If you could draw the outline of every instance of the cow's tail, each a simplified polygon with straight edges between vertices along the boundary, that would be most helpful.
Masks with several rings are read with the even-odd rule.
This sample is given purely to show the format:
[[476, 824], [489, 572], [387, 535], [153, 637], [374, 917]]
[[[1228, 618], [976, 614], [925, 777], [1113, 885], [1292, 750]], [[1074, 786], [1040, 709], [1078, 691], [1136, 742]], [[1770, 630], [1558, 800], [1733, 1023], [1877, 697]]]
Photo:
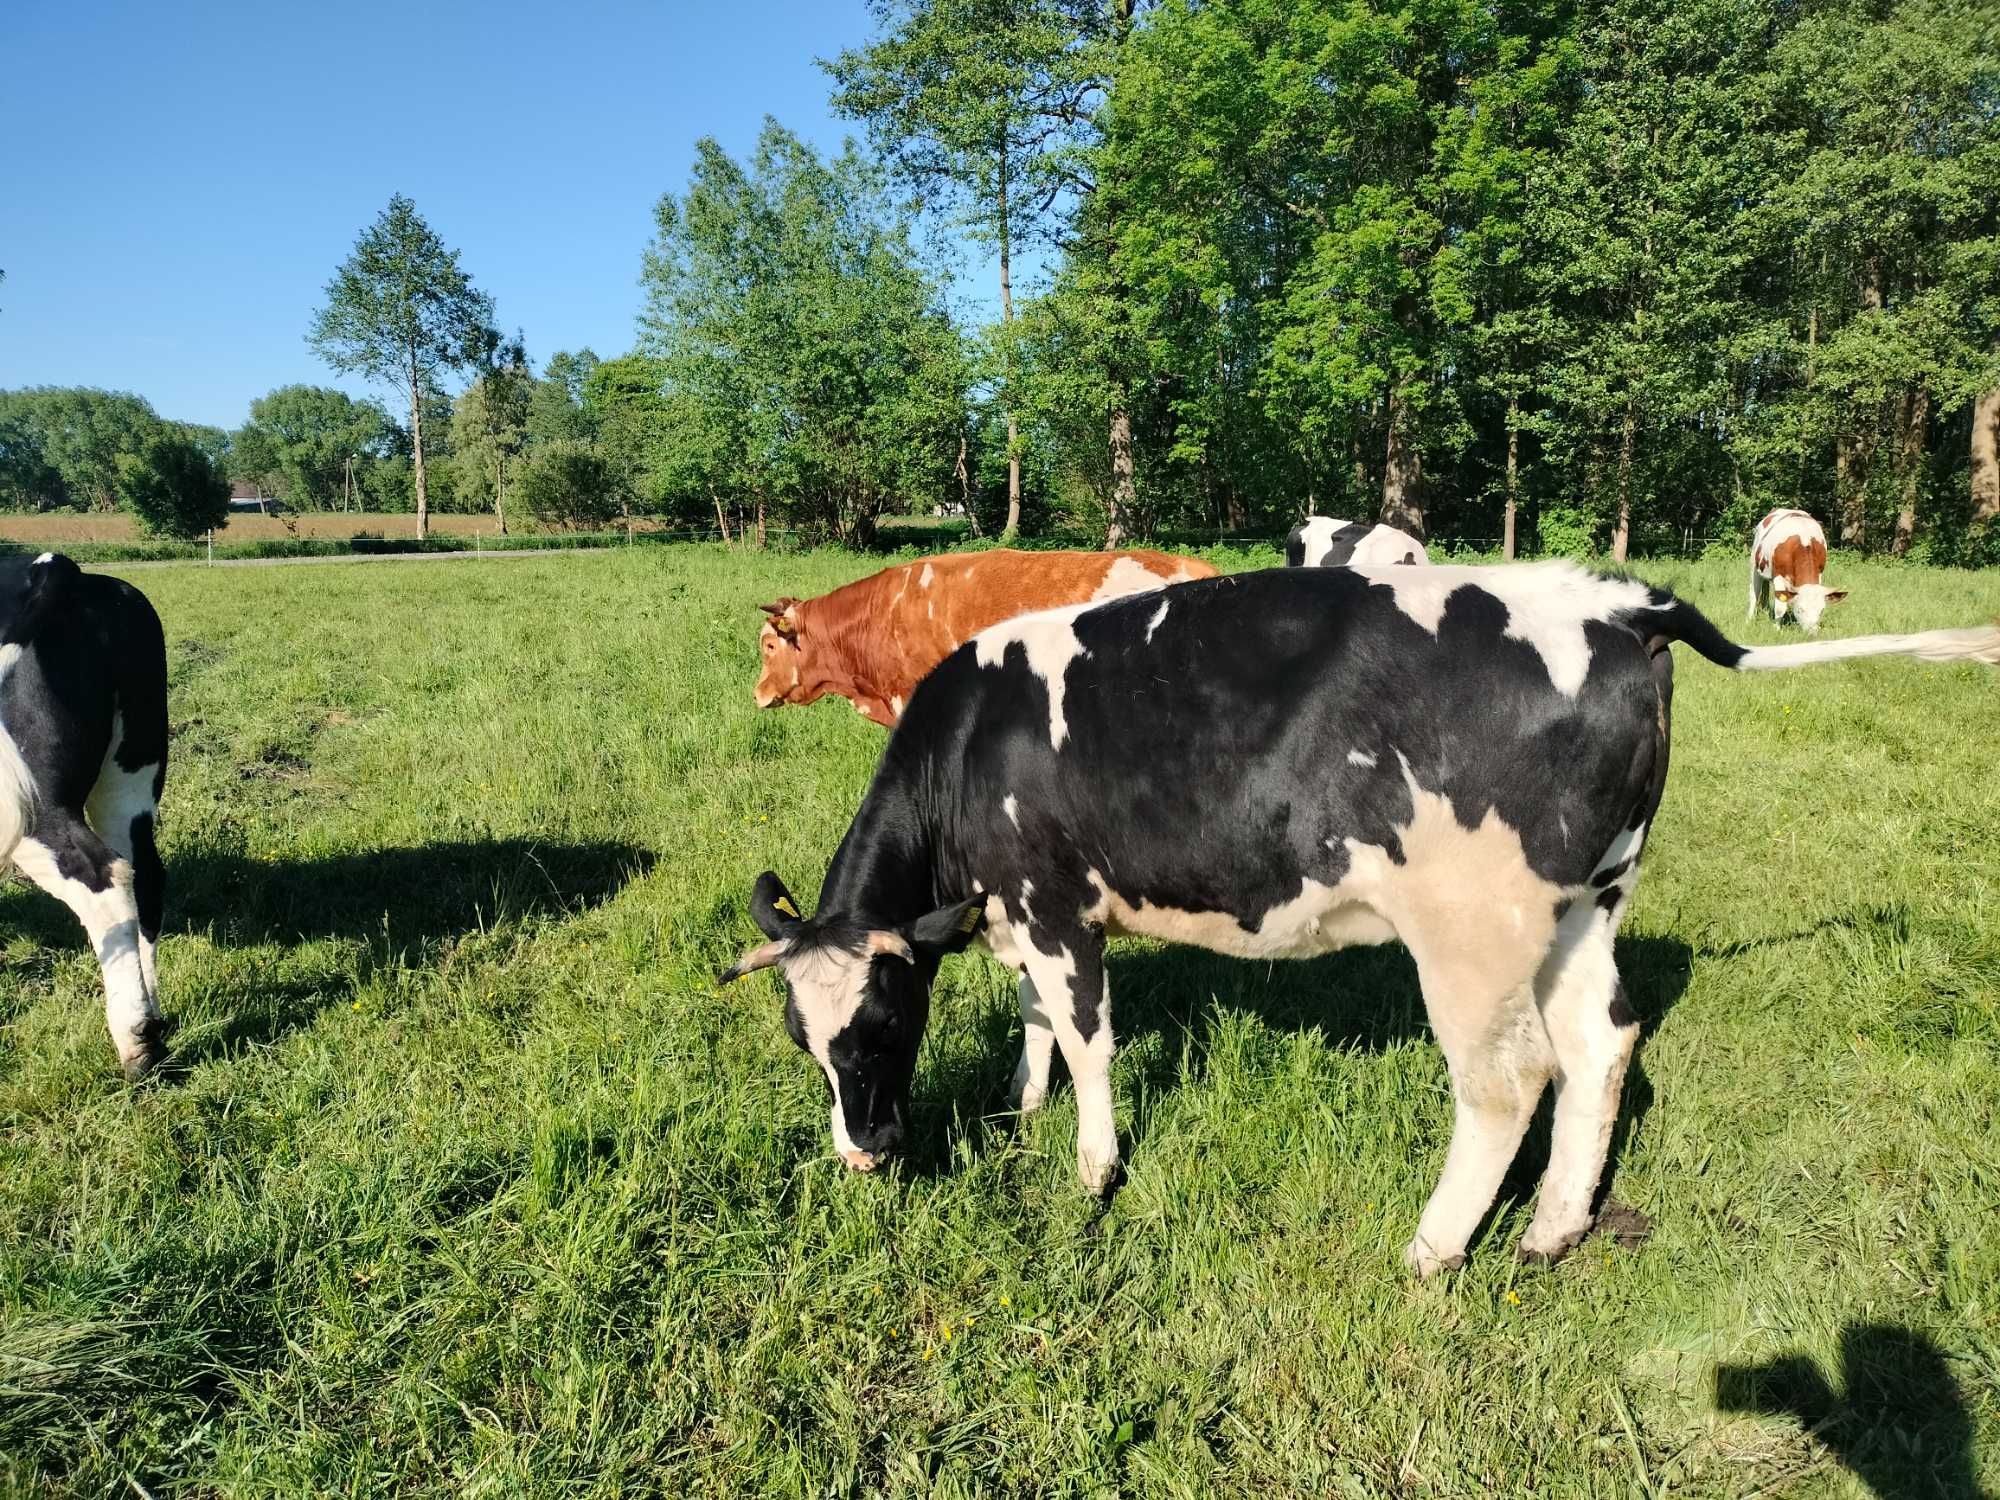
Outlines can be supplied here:
[[37, 793], [35, 781], [7, 722], [7, 681], [81, 572], [74, 562], [61, 554], [43, 553], [28, 569], [25, 586], [0, 634], [0, 870], [5, 868], [22, 838], [34, 827]]
[[1930, 662], [1974, 661], [2000, 666], [2000, 624], [1926, 631], [1910, 634], [1869, 636], [1777, 646], [1747, 647], [1732, 641], [1692, 604], [1656, 590], [1651, 605], [1630, 615], [1631, 622], [1655, 652], [1673, 641], [1683, 642], [1713, 663], [1738, 671], [1781, 670], [1852, 658], [1883, 655], [1903, 655]]

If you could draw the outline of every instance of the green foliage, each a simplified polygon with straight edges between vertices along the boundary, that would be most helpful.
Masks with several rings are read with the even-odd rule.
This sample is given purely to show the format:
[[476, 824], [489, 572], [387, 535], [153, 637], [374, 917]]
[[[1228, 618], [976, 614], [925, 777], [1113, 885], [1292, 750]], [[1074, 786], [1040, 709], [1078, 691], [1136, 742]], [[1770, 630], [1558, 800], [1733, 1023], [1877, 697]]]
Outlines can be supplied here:
[[71, 507], [82, 510], [111, 510], [117, 503], [121, 456], [136, 455], [163, 426], [150, 404], [135, 395], [87, 388], [32, 387], [0, 393], [0, 504], [21, 508]]
[[590, 442], [598, 435], [595, 419], [585, 402], [586, 384], [601, 361], [588, 347], [576, 352], [559, 351], [549, 359], [542, 378], [533, 384], [527, 423], [530, 442]]
[[504, 523], [504, 501], [509, 472], [527, 445], [535, 386], [522, 338], [518, 333], [490, 358], [483, 373], [454, 403], [450, 430], [453, 461], [454, 490], [463, 498], [487, 494]]
[[445, 247], [407, 198], [398, 193], [358, 241], [325, 289], [326, 304], [316, 312], [308, 341], [335, 369], [401, 388], [425, 382], [440, 370], [462, 368], [475, 364], [486, 348], [492, 315], [492, 299], [477, 291], [459, 264], [458, 252]]
[[1493, 539], [1512, 483], [1530, 536], [1545, 514], [1566, 547], [1609, 545], [1624, 513], [1635, 546], [1661, 548], [1747, 524], [1771, 504], [1803, 504], [1875, 547], [1919, 537], [1930, 555], [1964, 555], [1970, 402], [2000, 382], [2000, 56], [1976, 8], [1615, 0], [1502, 8], [1379, 0], [1332, 8], [1249, 0], [1226, 6], [1170, 0], [1145, 9], [1122, 45], [1078, 19], [1073, 56], [1102, 72], [1069, 179], [1077, 186], [1051, 285], [1004, 340], [1045, 517], [1102, 522], [1111, 480], [1103, 418], [1126, 404], [1138, 443], [1140, 526], [1275, 530], [1305, 510], [1374, 517], [1399, 475], [1435, 537]]
[[606, 525], [624, 509], [624, 492], [610, 460], [597, 445], [571, 442], [552, 442], [534, 447], [520, 469], [517, 490], [521, 502], [541, 526], [562, 529], [587, 529]]
[[191, 540], [227, 520], [230, 485], [196, 441], [178, 430], [162, 430], [145, 439], [136, 453], [119, 454], [117, 489], [119, 501], [136, 515], [148, 533], [173, 539]]
[[340, 504], [347, 488], [349, 465], [384, 457], [397, 441], [394, 424], [379, 406], [331, 388], [297, 384], [276, 389], [251, 403], [250, 420], [233, 437], [229, 471], [238, 479], [256, 482], [298, 510], [329, 509]]
[[458, 251], [447, 249], [407, 198], [398, 193], [362, 235], [325, 290], [326, 304], [315, 313], [308, 341], [333, 368], [395, 387], [409, 401], [414, 485], [420, 531], [427, 506], [426, 454], [428, 445], [447, 436], [442, 426], [427, 433], [424, 406], [445, 371], [477, 368], [490, 358], [500, 339], [492, 325], [493, 299], [476, 290], [459, 264]]
[[936, 287], [920, 270], [908, 242], [906, 219], [886, 200], [879, 173], [851, 150], [825, 163], [798, 139], [770, 121], [747, 171], [711, 140], [701, 141], [688, 193], [658, 204], [658, 234], [645, 259], [641, 350], [657, 361], [675, 450], [660, 474], [661, 490], [690, 509], [748, 493], [800, 526], [828, 535], [862, 535], [879, 514], [930, 503], [949, 493], [964, 413], [965, 354]]

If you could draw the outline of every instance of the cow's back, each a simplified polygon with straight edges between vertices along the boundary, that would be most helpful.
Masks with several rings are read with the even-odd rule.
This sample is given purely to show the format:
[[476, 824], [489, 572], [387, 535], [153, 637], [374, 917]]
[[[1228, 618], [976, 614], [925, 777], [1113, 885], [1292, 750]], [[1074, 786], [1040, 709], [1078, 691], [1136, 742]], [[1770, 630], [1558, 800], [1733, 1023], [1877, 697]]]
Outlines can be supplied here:
[[[965, 802], [953, 821], [1003, 842], [1012, 836], [1117, 852], [1123, 868], [1103, 872], [1121, 890], [1164, 907], [1257, 914], [1299, 893], [1301, 880], [1335, 878], [1348, 841], [1394, 849], [1412, 814], [1412, 785], [1444, 798], [1472, 826], [1491, 811], [1520, 834], [1529, 863], [1545, 880], [1583, 881], [1642, 792], [1662, 711], [1649, 657], [1632, 629], [1595, 619], [1514, 639], [1505, 602], [1438, 576], [1471, 570], [1397, 567], [1378, 570], [1284, 569], [1190, 583], [1165, 593], [1017, 620], [958, 650], [926, 680], [909, 707], [887, 758], [938, 751], [963, 768], [952, 780]], [[1413, 594], [1384, 584], [1393, 575], [1438, 582]], [[1605, 594], [1644, 586], [1591, 579]]]
[[984, 630], [1021, 615], [1158, 589], [1172, 582], [1217, 576], [1218, 570], [1202, 560], [1149, 551], [1109, 553], [1051, 552], [998, 549], [924, 559], [881, 574], [880, 617], [886, 638], [885, 660], [898, 679], [883, 686], [907, 699], [924, 676], [955, 649]]
[[1767, 513], [1759, 522], [1753, 536], [1753, 567], [1761, 576], [1785, 580], [1795, 587], [1822, 582], [1827, 553], [1824, 530], [1815, 518], [1801, 510], [1781, 508]]

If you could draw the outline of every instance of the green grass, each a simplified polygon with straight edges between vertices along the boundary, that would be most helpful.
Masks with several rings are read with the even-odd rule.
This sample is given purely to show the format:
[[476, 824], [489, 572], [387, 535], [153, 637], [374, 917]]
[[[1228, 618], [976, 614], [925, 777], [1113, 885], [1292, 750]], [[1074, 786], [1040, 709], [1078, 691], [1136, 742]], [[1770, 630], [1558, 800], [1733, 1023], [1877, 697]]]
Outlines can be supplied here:
[[[0, 1492], [39, 1495], [705, 1495], [1724, 1494], [1959, 1494], [2000, 1485], [2000, 682], [1983, 670], [1873, 661], [1740, 679], [1680, 653], [1675, 770], [1620, 952], [1647, 1034], [1629, 1083], [1613, 1191], [1654, 1221], [1643, 1245], [1592, 1239], [1553, 1272], [1516, 1266], [1542, 1130], [1463, 1273], [1418, 1286], [1397, 1261], [1443, 1158], [1447, 1079], [1399, 948], [1270, 967], [1127, 943], [1114, 951], [1118, 1105], [1131, 1182], [1101, 1216], [1074, 1187], [1074, 1111], [1066, 1091], [1016, 1132], [998, 1111], [1018, 1036], [1010, 981], [983, 955], [948, 963], [919, 1076], [914, 1158], [890, 1177], [850, 1176], [830, 1155], [821, 1082], [785, 1036], [770, 975], [718, 992], [710, 977], [752, 939], [746, 893], [767, 865], [809, 898], [862, 792], [883, 736], [839, 703], [761, 714], [750, 704], [758, 601], [813, 593], [879, 566], [879, 559], [658, 547], [516, 563], [135, 573], [168, 626], [176, 739], [164, 817], [171, 890], [161, 973], [182, 1070], [136, 1090], [118, 1081], [94, 962], [67, 911], [20, 883], [0, 891]], [[1971, 622], [2000, 612], [2000, 576], [1843, 564], [1836, 634]], [[1737, 563], [1660, 570], [1747, 640]]]

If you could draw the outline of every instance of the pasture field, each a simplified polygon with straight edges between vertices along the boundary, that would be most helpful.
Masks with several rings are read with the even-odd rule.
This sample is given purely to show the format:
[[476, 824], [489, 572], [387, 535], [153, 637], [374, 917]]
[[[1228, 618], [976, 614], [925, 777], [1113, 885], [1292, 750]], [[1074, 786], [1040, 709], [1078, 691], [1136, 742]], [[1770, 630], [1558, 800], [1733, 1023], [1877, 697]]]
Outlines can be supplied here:
[[[1546, 1131], [1540, 1126], [1464, 1271], [1417, 1285], [1398, 1260], [1441, 1164], [1451, 1115], [1446, 1074], [1400, 948], [1265, 966], [1128, 942], [1112, 950], [1118, 1103], [1130, 1183], [1101, 1213], [1074, 1186], [1074, 1107], [1066, 1090], [1018, 1130], [999, 1112], [1019, 1041], [1011, 982], [981, 953], [946, 962], [918, 1080], [912, 1157], [887, 1176], [850, 1176], [830, 1154], [822, 1082], [784, 1034], [772, 975], [718, 992], [712, 976], [752, 941], [748, 888], [770, 866], [810, 903], [884, 739], [839, 701], [761, 714], [750, 703], [759, 600], [820, 592], [881, 560], [668, 546], [509, 563], [134, 572], [167, 623], [175, 736], [163, 825], [169, 884], [162, 999], [178, 1025], [176, 1070], [134, 1090], [118, 1080], [94, 961], [68, 912], [19, 882], [0, 890], [0, 1492], [30, 1495], [1058, 1496], [1063, 1495], [1970, 1495], [2000, 1483], [2000, 680], [1987, 670], [1878, 660], [1738, 678], [1678, 650], [1675, 767], [1619, 954], [1644, 1031], [1614, 1149], [1612, 1196], [1631, 1211], [1551, 1271], [1515, 1263]], [[1832, 635], [1971, 623], [2000, 613], [2000, 577], [1837, 561]], [[1655, 568], [1747, 641], [1740, 561]]]

